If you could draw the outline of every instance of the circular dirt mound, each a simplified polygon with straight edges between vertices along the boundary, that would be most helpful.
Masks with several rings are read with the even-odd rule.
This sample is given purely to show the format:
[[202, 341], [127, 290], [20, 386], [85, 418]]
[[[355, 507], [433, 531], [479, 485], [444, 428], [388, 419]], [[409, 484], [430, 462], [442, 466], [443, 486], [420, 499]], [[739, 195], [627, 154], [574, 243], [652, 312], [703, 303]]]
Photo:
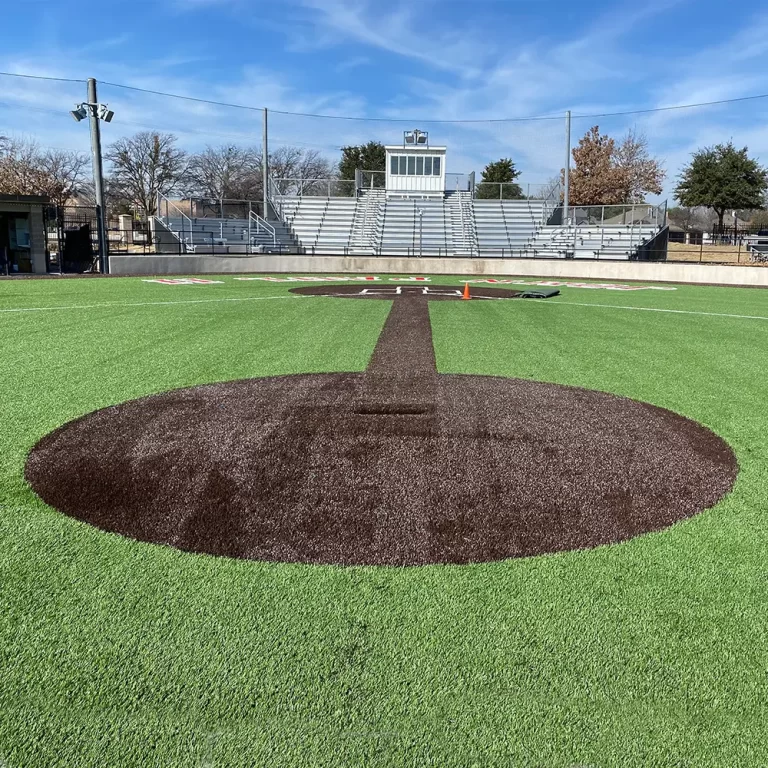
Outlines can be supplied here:
[[[361, 284], [327, 284], [316, 286], [304, 286], [290, 289], [290, 292], [303, 295], [329, 296], [349, 298], [385, 299], [392, 300], [402, 296], [421, 296], [429, 300], [454, 300], [462, 298], [463, 286], [432, 285], [423, 283], [393, 285], [389, 284], [377, 284], [372, 282]], [[471, 286], [470, 291], [471, 299], [506, 299], [518, 297], [521, 292], [514, 290]]]
[[65, 425], [41, 440], [29, 456], [25, 476], [41, 498], [59, 510], [103, 529], [189, 551], [260, 560], [334, 564], [409, 565], [480, 562], [609, 544], [665, 527], [715, 504], [731, 487], [738, 472], [734, 454], [722, 440], [701, 425], [654, 406], [593, 391], [511, 379], [452, 375], [434, 376], [428, 400], [388, 398], [380, 409], [366, 392], [363, 374], [302, 375], [238, 381], [169, 392], [98, 411]]

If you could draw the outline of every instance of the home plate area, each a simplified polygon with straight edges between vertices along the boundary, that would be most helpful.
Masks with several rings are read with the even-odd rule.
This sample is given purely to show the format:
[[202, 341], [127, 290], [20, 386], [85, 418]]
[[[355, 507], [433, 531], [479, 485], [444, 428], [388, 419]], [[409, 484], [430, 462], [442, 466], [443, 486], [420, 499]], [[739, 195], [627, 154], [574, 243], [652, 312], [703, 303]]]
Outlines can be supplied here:
[[[108, 531], [193, 552], [248, 559], [319, 564], [403, 566], [475, 563], [611, 544], [663, 528], [714, 505], [732, 488], [737, 472], [736, 458], [727, 444], [704, 426], [659, 407], [608, 394], [559, 385], [496, 377], [438, 374], [427, 302], [464, 299], [464, 291], [453, 286], [369, 286], [333, 285], [295, 287], [294, 293], [331, 297], [391, 300], [392, 307], [365, 373], [304, 374], [234, 381], [165, 392], [93, 412], [46, 435], [29, 454], [25, 477], [42, 499], [64, 513]], [[472, 287], [471, 299], [515, 299], [521, 291]]]

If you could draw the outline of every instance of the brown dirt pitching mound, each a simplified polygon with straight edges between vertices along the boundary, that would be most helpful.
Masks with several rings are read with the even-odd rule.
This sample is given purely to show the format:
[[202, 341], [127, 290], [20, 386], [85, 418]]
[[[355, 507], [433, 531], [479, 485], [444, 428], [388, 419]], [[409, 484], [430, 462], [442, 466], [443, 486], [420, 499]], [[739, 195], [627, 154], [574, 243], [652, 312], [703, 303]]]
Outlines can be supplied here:
[[480, 562], [609, 544], [664, 527], [715, 504], [732, 486], [738, 469], [733, 453], [721, 439], [697, 423], [653, 406], [597, 392], [520, 380], [437, 374], [427, 302], [434, 297], [418, 289], [397, 293], [365, 374], [300, 375], [230, 382], [163, 393], [99, 411], [66, 425], [41, 440], [28, 457], [26, 478], [45, 502], [74, 517], [139, 540], [168, 544], [183, 550], [250, 559], [348, 565], [412, 565]]
[[32, 451], [26, 467], [26, 479], [46, 502], [69, 515], [138, 540], [167, 544], [183, 550], [259, 560], [333, 564], [413, 565], [480, 562], [609, 544], [665, 527], [715, 504], [732, 487], [737, 469], [733, 453], [721, 439], [698, 424], [657, 407], [601, 393], [549, 384], [489, 377], [434, 375], [426, 391], [397, 393], [403, 377], [394, 372], [387, 387], [370, 386], [369, 374], [302, 375], [238, 381], [169, 392], [97, 411], [46, 436]]

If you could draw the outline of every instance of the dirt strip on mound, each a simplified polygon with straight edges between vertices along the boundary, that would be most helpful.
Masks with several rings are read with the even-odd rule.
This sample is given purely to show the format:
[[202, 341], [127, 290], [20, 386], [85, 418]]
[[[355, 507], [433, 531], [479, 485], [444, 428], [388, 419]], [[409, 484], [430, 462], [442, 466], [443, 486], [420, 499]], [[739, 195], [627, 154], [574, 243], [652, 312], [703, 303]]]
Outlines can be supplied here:
[[736, 459], [728, 445], [704, 426], [658, 407], [603, 393], [556, 385], [492, 377], [436, 374], [425, 293], [398, 293], [366, 373], [309, 374], [236, 381], [162, 393], [98, 411], [61, 427], [40, 441], [27, 459], [26, 478], [43, 500], [65, 513], [111, 532], [188, 551], [250, 559], [321, 564], [410, 566], [438, 563], [474, 563], [610, 544], [663, 528], [714, 505], [731, 489], [737, 473]]

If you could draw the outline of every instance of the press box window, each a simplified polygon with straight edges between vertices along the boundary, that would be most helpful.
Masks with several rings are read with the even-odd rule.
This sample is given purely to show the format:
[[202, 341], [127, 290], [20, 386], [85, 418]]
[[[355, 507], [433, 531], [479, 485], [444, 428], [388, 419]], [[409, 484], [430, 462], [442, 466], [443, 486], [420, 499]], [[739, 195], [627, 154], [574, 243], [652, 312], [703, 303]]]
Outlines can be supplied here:
[[408, 156], [407, 161], [408, 159], [408, 175], [415, 175], [416, 160], [416, 156]]
[[424, 175], [432, 175], [432, 170], [433, 164], [432, 166], [433, 161], [431, 156], [424, 157]]

